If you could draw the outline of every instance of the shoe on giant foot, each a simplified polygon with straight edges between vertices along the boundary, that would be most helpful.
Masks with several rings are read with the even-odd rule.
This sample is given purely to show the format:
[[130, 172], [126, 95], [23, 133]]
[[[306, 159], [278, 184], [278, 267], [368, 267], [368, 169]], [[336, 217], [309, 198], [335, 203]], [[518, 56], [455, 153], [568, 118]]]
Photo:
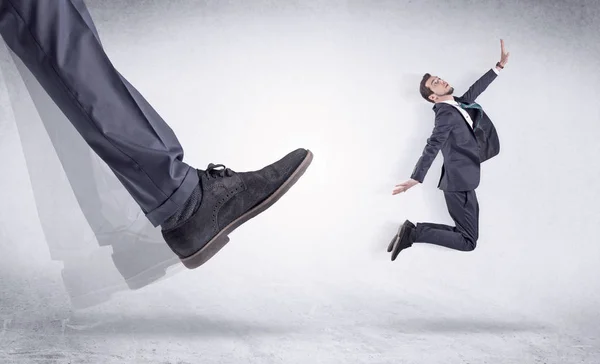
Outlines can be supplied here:
[[299, 179], [304, 173], [312, 161], [314, 155], [308, 149], [297, 149], [276, 162], [257, 171], [245, 172], [236, 172], [222, 165], [209, 164], [205, 171], [197, 170], [200, 179], [201, 197], [200, 204], [192, 215], [180, 225], [169, 229], [163, 229], [162, 234], [166, 242], [187, 268], [194, 269], [204, 264], [229, 242], [229, 234], [241, 225], [267, 209], [280, 199]]

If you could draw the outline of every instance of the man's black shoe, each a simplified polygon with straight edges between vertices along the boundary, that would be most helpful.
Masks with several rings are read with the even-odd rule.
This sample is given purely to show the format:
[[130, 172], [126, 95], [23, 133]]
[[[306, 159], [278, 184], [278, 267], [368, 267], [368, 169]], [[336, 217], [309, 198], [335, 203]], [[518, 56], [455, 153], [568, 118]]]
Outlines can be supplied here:
[[405, 249], [411, 247], [413, 242], [411, 236], [412, 230], [416, 228], [415, 225], [408, 220], [406, 220], [401, 226], [394, 240], [391, 245], [391, 250], [389, 245], [388, 248], [388, 252], [392, 252], [391, 260], [394, 261], [397, 257], [400, 252]]
[[237, 173], [222, 165], [209, 164], [207, 171], [198, 171], [202, 193], [201, 201], [199, 207], [189, 219], [179, 226], [166, 230], [162, 230], [163, 237], [169, 246], [178, 256], [187, 268], [194, 269], [205, 263], [229, 242], [229, 234], [242, 224], [269, 208], [291, 188], [305, 172], [313, 159], [313, 155], [310, 151], [303, 149], [297, 149], [276, 162], [257, 171]]
[[402, 230], [406, 224], [412, 228], [415, 228], [415, 225], [413, 224], [408, 220], [407, 220], [399, 227], [398, 232], [394, 236], [389, 244], [387, 248], [387, 253], [392, 252], [393, 248], [397, 241], [399, 241]]

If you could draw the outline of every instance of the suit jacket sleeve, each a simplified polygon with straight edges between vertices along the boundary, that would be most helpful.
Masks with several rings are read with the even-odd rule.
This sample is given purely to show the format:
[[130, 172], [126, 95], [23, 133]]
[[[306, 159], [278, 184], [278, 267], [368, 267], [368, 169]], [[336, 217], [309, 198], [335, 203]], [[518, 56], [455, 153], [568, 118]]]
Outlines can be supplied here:
[[435, 126], [430, 137], [428, 138], [422, 154], [415, 167], [410, 178], [422, 183], [429, 169], [443, 145], [447, 140], [455, 124], [452, 120], [453, 116], [452, 112], [448, 109], [442, 109], [437, 114], [435, 120]]
[[486, 90], [489, 85], [495, 80], [498, 75], [493, 69], [491, 69], [477, 80], [467, 91], [461, 98], [466, 102], [473, 103], [482, 92]]

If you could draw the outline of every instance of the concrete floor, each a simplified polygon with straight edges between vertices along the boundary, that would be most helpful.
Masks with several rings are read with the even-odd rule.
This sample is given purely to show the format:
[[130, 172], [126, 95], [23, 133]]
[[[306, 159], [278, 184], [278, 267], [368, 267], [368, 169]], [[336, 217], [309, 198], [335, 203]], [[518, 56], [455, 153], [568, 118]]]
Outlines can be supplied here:
[[[600, 363], [600, 287], [596, 230], [600, 221], [597, 160], [600, 112], [588, 102], [599, 98], [597, 63], [600, 48], [594, 26], [600, 21], [600, 6], [591, 0], [573, 4], [515, 1], [470, 3], [458, 1], [441, 9], [435, 1], [327, 2], [211, 2], [184, 0], [175, 3], [88, 1], [103, 43], [115, 66], [137, 87], [173, 128], [184, 147], [188, 163], [203, 169], [208, 163], [223, 163], [237, 171], [258, 169], [299, 146], [312, 149], [316, 158], [304, 178], [275, 206], [233, 233], [231, 244], [205, 266], [190, 272], [177, 263], [164, 279], [131, 291], [112, 264], [110, 247], [100, 248], [76, 201], [52, 143], [5, 47], [0, 47], [0, 148], [1, 162], [0, 197], [0, 363], [488, 363]], [[390, 196], [393, 186], [409, 177], [434, 123], [431, 108], [417, 93], [418, 82], [426, 71], [450, 80], [459, 94], [498, 60], [502, 37], [511, 53], [510, 64], [478, 100], [495, 122], [501, 137], [502, 153], [484, 165], [478, 195], [481, 210], [480, 241], [475, 252], [463, 253], [417, 244], [392, 263], [384, 249], [403, 220], [451, 223], [437, 185], [442, 161], [438, 157], [423, 184], [400, 196]], [[99, 292], [78, 306], [75, 292]]]
[[3, 302], [4, 329], [1, 334], [0, 361], [7, 363], [308, 363], [596, 363], [600, 355], [596, 321], [585, 329], [500, 306], [494, 302], [466, 291], [459, 285], [420, 276], [394, 280], [381, 278], [392, 273], [398, 276], [410, 274], [405, 268], [383, 264], [369, 267], [370, 274], [360, 269], [355, 276], [322, 278], [309, 274], [290, 279], [288, 270], [262, 262], [267, 267], [259, 271], [234, 270], [225, 261], [232, 253], [226, 253], [200, 273], [182, 274], [137, 292], [117, 294], [109, 303], [73, 313], [69, 308], [56, 269], [47, 268], [15, 279], [12, 283], [27, 289], [8, 306]]

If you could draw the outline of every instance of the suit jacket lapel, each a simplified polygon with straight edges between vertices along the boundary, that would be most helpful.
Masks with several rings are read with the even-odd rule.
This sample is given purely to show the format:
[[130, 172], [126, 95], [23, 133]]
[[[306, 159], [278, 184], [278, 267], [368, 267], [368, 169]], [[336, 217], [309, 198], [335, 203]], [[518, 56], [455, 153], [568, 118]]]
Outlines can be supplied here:
[[[473, 128], [472, 128], [462, 114], [458, 110], [454, 110], [459, 114], [460, 119], [464, 122], [473, 137], [476, 138], [476, 135], [474, 129], [477, 124], [477, 120], [473, 120]], [[437, 103], [433, 106], [433, 110], [436, 111], [441, 107], [442, 103], [438, 103]], [[454, 109], [455, 109], [455, 107], [449, 104], [447, 104], [443, 103], [446, 107], [450, 107]], [[455, 97], [455, 100], [459, 103], [463, 101], [459, 98]], [[478, 112], [477, 116], [478, 120], [481, 116], [482, 115], [479, 115], [480, 110], [475, 110]]]

